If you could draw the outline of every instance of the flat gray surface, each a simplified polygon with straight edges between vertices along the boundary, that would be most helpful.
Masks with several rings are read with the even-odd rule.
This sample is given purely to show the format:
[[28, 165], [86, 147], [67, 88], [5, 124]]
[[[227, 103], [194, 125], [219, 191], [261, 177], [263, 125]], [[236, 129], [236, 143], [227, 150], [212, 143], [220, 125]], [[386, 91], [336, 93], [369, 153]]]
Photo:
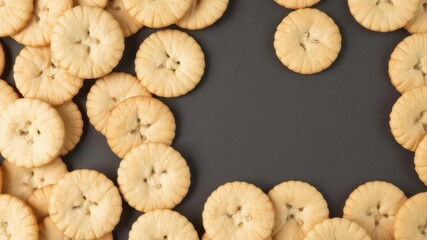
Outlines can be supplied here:
[[[266, 191], [282, 181], [298, 179], [309, 182], [315, 186], [323, 193], [329, 204], [332, 216], [341, 216], [344, 203], [349, 193], [360, 184], [372, 180], [387, 180], [400, 187], [410, 196], [426, 189], [414, 171], [413, 154], [405, 150], [396, 143], [390, 132], [388, 123], [391, 107], [399, 95], [389, 81], [387, 70], [389, 57], [395, 46], [408, 34], [402, 30], [392, 33], [375, 33], [363, 28], [355, 22], [350, 13], [345, 0], [323, 0], [316, 7], [330, 15], [340, 27], [343, 37], [343, 47], [338, 59], [330, 69], [317, 75], [305, 76], [294, 74], [281, 65], [273, 50], [273, 38], [276, 27], [289, 11], [276, 4], [273, 0], [232, 0], [224, 17], [215, 25], [205, 30], [188, 32], [201, 44], [205, 52], [207, 64], [205, 76], [197, 88], [188, 95], [179, 98], [164, 100], [172, 110], [177, 120], [177, 136], [173, 146], [188, 160], [192, 173], [192, 185], [189, 194], [176, 209], [190, 219], [199, 231], [203, 232], [201, 215], [204, 203], [211, 192], [225, 182], [236, 180], [248, 181], [257, 185]], [[85, 116], [85, 132], [77, 148], [64, 158], [70, 169], [86, 168], [99, 170], [115, 181], [119, 160], [110, 150], [104, 137], [92, 127]], [[140, 43], [155, 30], [146, 28], [126, 41], [126, 50], [123, 58], [116, 70], [134, 73], [134, 58]], [[131, 225], [141, 214], [125, 205], [122, 219], [115, 232], [115, 239], [123, 240], [127, 238]], [[14, 86], [11, 66], [21, 47], [10, 38], [1, 39], [7, 51], [7, 67], [4, 77]], [[84, 114], [86, 96], [93, 81], [88, 79], [75, 100]]]

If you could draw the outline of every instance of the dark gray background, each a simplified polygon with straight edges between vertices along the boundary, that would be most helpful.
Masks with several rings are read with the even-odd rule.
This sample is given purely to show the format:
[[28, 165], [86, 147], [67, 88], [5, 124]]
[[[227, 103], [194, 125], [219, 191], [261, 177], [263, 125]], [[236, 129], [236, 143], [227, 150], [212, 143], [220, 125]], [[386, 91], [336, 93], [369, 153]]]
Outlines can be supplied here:
[[[403, 189], [409, 196], [427, 189], [414, 172], [413, 153], [406, 151], [396, 143], [390, 132], [388, 123], [390, 110], [399, 95], [390, 82], [387, 72], [389, 57], [395, 46], [408, 34], [403, 30], [385, 34], [372, 32], [361, 27], [352, 17], [345, 0], [323, 0], [316, 7], [330, 15], [339, 26], [343, 37], [343, 47], [338, 59], [331, 68], [322, 73], [310, 76], [299, 75], [291, 72], [283, 66], [276, 57], [273, 47], [273, 39], [276, 27], [289, 11], [270, 0], [231, 0], [229, 7], [222, 19], [210, 28], [199, 31], [188, 31], [201, 45], [206, 55], [206, 71], [202, 81], [195, 90], [183, 97], [164, 100], [172, 110], [177, 120], [177, 136], [173, 145], [187, 160], [192, 172], [192, 185], [189, 193], [182, 203], [175, 209], [189, 218], [199, 232], [203, 232], [201, 215], [204, 203], [211, 192], [225, 182], [239, 180], [251, 182], [267, 191], [280, 182], [288, 180], [304, 180], [316, 186], [324, 195], [329, 204], [332, 216], [341, 216], [344, 203], [349, 193], [360, 184], [373, 180], [386, 180]], [[119, 160], [110, 150], [104, 137], [91, 126], [84, 112], [87, 93], [94, 81], [88, 79], [75, 99], [85, 117], [85, 132], [77, 148], [64, 158], [70, 170], [84, 168], [95, 169], [106, 174], [115, 181]], [[126, 50], [123, 58], [116, 70], [134, 73], [134, 58], [140, 43], [155, 30], [146, 28], [126, 40]], [[115, 232], [115, 239], [126, 240], [131, 225], [141, 214], [125, 204], [122, 219]], [[1, 40], [5, 47], [7, 62], [4, 78], [14, 86], [11, 65], [22, 47], [9, 38], [5, 38]]]

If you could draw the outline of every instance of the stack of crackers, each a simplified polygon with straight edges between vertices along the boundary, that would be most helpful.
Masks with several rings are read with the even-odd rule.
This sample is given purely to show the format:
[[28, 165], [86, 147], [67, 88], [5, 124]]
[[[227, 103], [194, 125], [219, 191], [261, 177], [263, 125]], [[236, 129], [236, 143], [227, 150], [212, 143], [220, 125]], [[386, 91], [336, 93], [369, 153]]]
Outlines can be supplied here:
[[[4, 81], [0, 79], [0, 151], [4, 158], [0, 172], [0, 239], [28, 240], [35, 239], [55, 240], [66, 239], [113, 239], [112, 232], [120, 220], [122, 212], [122, 198], [135, 209], [144, 213], [132, 227], [129, 239], [198, 239], [198, 235], [191, 223], [183, 216], [171, 210], [182, 201], [188, 192], [190, 184], [190, 171], [184, 158], [171, 146], [176, 128], [174, 115], [166, 105], [154, 96], [170, 98], [184, 95], [195, 88], [202, 78], [205, 67], [205, 57], [201, 47], [190, 35], [178, 30], [161, 30], [149, 36], [141, 45], [136, 55], [135, 63], [137, 76], [120, 72], [112, 72], [122, 58], [125, 47], [125, 38], [137, 32], [143, 27], [162, 28], [174, 24], [185, 29], [195, 30], [205, 28], [215, 23], [224, 13], [228, 5], [228, 0], [184, 0], [176, 1], [156, 0], [0, 0], [0, 37], [10, 36], [25, 46], [16, 58], [13, 68], [13, 75], [18, 93]], [[86, 114], [95, 128], [105, 136], [113, 152], [123, 159], [118, 170], [118, 187], [103, 174], [92, 170], [77, 170], [69, 172], [61, 157], [74, 149], [83, 134], [82, 112], [72, 100], [84, 83], [85, 79], [97, 79], [87, 97]], [[5, 60], [3, 48], [0, 48], [0, 75], [4, 69]]]

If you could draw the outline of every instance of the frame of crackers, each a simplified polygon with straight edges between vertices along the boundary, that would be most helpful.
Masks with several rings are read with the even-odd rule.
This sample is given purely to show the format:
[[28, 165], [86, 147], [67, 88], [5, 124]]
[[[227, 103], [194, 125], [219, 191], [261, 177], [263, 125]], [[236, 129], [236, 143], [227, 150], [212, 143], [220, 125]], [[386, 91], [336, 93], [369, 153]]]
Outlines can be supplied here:
[[[170, 98], [182, 96], [193, 90], [202, 79], [205, 68], [205, 54], [195, 39], [183, 31], [167, 29], [157, 31], [144, 40], [136, 53], [135, 66], [136, 76], [126, 73], [112, 72], [122, 58], [125, 45], [124, 39], [144, 27], [161, 28], [174, 24], [184, 29], [193, 30], [203, 29], [215, 23], [226, 11], [229, 1], [225, 0], [0, 0], [0, 37], [10, 36], [25, 46], [16, 58], [13, 74], [18, 93], [4, 81], [0, 79], [0, 152], [5, 159], [0, 167], [0, 239], [23, 240], [99, 239], [112, 240], [113, 231], [121, 218], [123, 200], [142, 214], [129, 231], [129, 240], [199, 240], [198, 233], [186, 217], [173, 210], [187, 195], [191, 182], [191, 173], [183, 156], [171, 146], [175, 137], [176, 123], [172, 111], [155, 96]], [[383, 181], [367, 182], [354, 190], [345, 203], [343, 217], [330, 219], [328, 205], [321, 193], [307, 182], [289, 181], [278, 184], [266, 194], [253, 184], [236, 181], [219, 186], [207, 199], [202, 215], [205, 231], [202, 240], [323, 240], [342, 239], [348, 240], [391, 239], [408, 240], [427, 239], [427, 193], [420, 193], [408, 199], [398, 187]], [[427, 0], [348, 0], [350, 12], [362, 26], [373, 31], [388, 32], [403, 28], [412, 34], [397, 45], [389, 61], [390, 81], [402, 95], [396, 102], [390, 114], [390, 129], [397, 142], [405, 148], [415, 153], [415, 168], [421, 180], [427, 184]], [[338, 57], [342, 42], [339, 26], [326, 13], [311, 7], [321, 0], [274, 0], [281, 6], [295, 10], [288, 14], [278, 26], [273, 40], [277, 57], [289, 70], [302, 74], [315, 74], [329, 68]], [[105, 136], [112, 151], [122, 159], [118, 171], [118, 187], [102, 173], [86, 169], [69, 171], [61, 158], [76, 147], [83, 133], [82, 113], [72, 99], [84, 84], [85, 79], [97, 79], [87, 96], [86, 113], [93, 127]], [[0, 47], [0, 75], [4, 69], [5, 61], [4, 50]]]

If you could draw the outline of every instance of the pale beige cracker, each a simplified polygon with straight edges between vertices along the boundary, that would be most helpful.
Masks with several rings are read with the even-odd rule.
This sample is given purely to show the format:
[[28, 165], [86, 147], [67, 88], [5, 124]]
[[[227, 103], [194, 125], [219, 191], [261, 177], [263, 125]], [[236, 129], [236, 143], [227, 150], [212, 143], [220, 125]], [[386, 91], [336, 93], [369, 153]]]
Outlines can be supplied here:
[[19, 198], [25, 201], [38, 189], [57, 183], [64, 175], [68, 173], [67, 167], [59, 157], [56, 160], [48, 164], [41, 167], [35, 168], [21, 168], [14, 165], [7, 160], [4, 160], [1, 166], [3, 173], [3, 181], [4, 179], [2, 190], [3, 193], [9, 194]]
[[0, 112], [0, 147], [1, 154], [12, 163], [20, 167], [32, 168], [41, 166], [49, 163], [53, 161], [59, 156], [60, 150], [64, 143], [65, 135], [65, 131], [64, 124], [58, 112], [47, 103], [34, 99], [23, 98], [15, 101], [7, 106], [4, 110]]
[[153, 142], [158, 143], [171, 144], [175, 136], [176, 125], [174, 116], [168, 107], [159, 100], [154, 98], [138, 96], [130, 98], [122, 102], [111, 112], [107, 125], [106, 135], [108, 143], [113, 152], [122, 158], [133, 148], [143, 143], [148, 143]]
[[0, 76], [2, 75], [5, 67], [5, 54], [4, 49], [1, 43], [0, 44]]
[[423, 192], [415, 195], [407, 200], [401, 207], [398, 211], [396, 217], [394, 228], [394, 240], [421, 240], [426, 239], [427, 229], [427, 192]]
[[0, 193], [2, 193], [3, 179], [3, 174], [1, 168], [0, 169]]
[[53, 29], [51, 40], [52, 59], [62, 68], [68, 71], [69, 73], [78, 77], [88, 79], [101, 77], [111, 72], [117, 65], [122, 57], [124, 49], [124, 36], [119, 24], [110, 13], [96, 7], [78, 6], [65, 12], [58, 20]]
[[123, 0], [124, 5], [126, 9], [130, 14], [134, 18], [143, 25], [154, 28], [160, 28], [165, 27], [171, 25], [175, 23], [183, 17], [191, 7], [192, 0], [178, 0], [180, 1], [172, 0], [158, 0], [154, 1], [150, 0]]
[[286, 8], [293, 9], [297, 9], [311, 7], [321, 1], [319, 0], [275, 0], [275, 2], [282, 6]]
[[374, 181], [365, 183], [354, 190], [346, 201], [343, 213], [343, 218], [356, 222], [367, 231], [373, 240], [393, 239], [394, 225], [397, 212], [399, 209], [407, 199], [404, 193], [399, 188], [392, 184], [380, 181]]
[[66, 175], [54, 186], [49, 202], [49, 214], [55, 226], [69, 238], [78, 239], [91, 239], [100, 238], [111, 232], [119, 222], [122, 211], [122, 201], [118, 189], [114, 186], [113, 182], [104, 175], [96, 171], [90, 170], [76, 170]]
[[324, 221], [316, 225], [313, 229], [309, 231], [304, 240], [327, 240], [331, 239], [348, 240], [371, 240], [366, 230], [356, 223], [346, 219], [338, 218], [334, 218], [332, 219], [324, 220]]
[[[70, 240], [70, 238], [66, 236], [59, 230], [56, 227], [52, 221], [50, 217], [46, 217], [43, 221], [39, 223], [39, 231], [40, 235], [39, 240]], [[111, 232], [103, 237], [94, 239], [95, 240], [113, 240], [113, 236]]]
[[110, 0], [107, 5], [105, 9], [108, 12], [117, 20], [120, 25], [125, 37], [128, 37], [134, 34], [140, 30], [143, 26], [143, 25], [134, 19], [125, 8], [123, 2], [123, 0]]
[[0, 235], [0, 239], [15, 240], [38, 240], [38, 228], [37, 221], [31, 210], [23, 201], [16, 198], [12, 196], [5, 194], [0, 194]]
[[50, 48], [46, 47], [35, 48], [31, 47], [24, 47], [17, 57], [13, 69], [16, 86], [23, 96], [29, 98], [35, 98], [49, 103], [54, 106], [59, 105], [71, 100], [79, 91], [83, 84], [84, 79], [69, 74], [66, 70], [62, 69], [52, 62], [51, 58], [52, 56]]
[[152, 93], [158, 96], [165, 97], [177, 97], [185, 94], [192, 90], [200, 81], [204, 73], [205, 65], [205, 56], [199, 44], [192, 37], [185, 33], [177, 30], [162, 30], [150, 35], [141, 45], [137, 53], [135, 63], [135, 70], [138, 78], [145, 87]]
[[95, 7], [104, 8], [106, 7], [109, 0], [73, 0], [74, 6], [90, 6]]
[[129, 240], [152, 239], [182, 240], [199, 240], [198, 234], [191, 223], [187, 219], [187, 218], [181, 215], [177, 212], [169, 210], [156, 210], [147, 213], [138, 218], [138, 219], [132, 226], [132, 228], [129, 234]]
[[330, 67], [337, 58], [341, 49], [341, 44], [342, 38], [338, 27], [333, 20], [326, 14], [316, 9], [307, 8], [297, 10], [290, 13], [284, 18], [277, 28], [274, 38], [274, 47], [278, 58], [286, 67], [295, 72], [303, 74], [312, 74], [320, 72]]
[[420, 143], [419, 144], [415, 152], [414, 162], [415, 166], [415, 169], [420, 179], [423, 183], [427, 185], [427, 137], [424, 137]]
[[418, 33], [426, 33], [427, 31], [427, 0], [420, 0], [419, 5], [414, 17], [406, 24], [405, 28], [408, 32], [413, 34]]
[[52, 29], [58, 18], [60, 16], [67, 10], [73, 7], [73, 0], [34, 0], [34, 6], [31, 19], [25, 27], [18, 32], [11, 36], [18, 42], [27, 46], [37, 47], [46, 46], [50, 45], [50, 40]]
[[287, 181], [276, 186], [267, 193], [273, 205], [275, 213], [275, 225], [272, 234], [274, 240], [283, 240], [287, 239], [302, 240], [307, 233], [309, 231], [317, 224], [330, 217], [327, 203], [320, 192], [314, 187], [305, 182], [295, 181]]
[[194, 30], [203, 29], [210, 26], [222, 17], [228, 6], [229, 0], [192, 0], [192, 3], [190, 9], [183, 18], [176, 23], [179, 27], [187, 29]]
[[356, 21], [364, 27], [373, 31], [384, 32], [388, 32], [396, 30], [405, 26], [414, 16], [418, 8], [420, 0], [348, 0], [349, 9]]
[[64, 122], [65, 132], [65, 141], [60, 151], [61, 156], [65, 155], [72, 150], [73, 150], [80, 140], [83, 133], [83, 122], [82, 115], [77, 106], [74, 102], [70, 101], [56, 107], [56, 109]]
[[427, 128], [427, 86], [422, 86], [424, 87], [415, 88], [403, 94], [395, 103], [390, 114], [390, 127], [393, 135], [397, 142], [410, 151], [415, 151], [419, 142], [423, 139], [426, 134]]
[[12, 87], [8, 85], [6, 81], [0, 79], [0, 112], [7, 106], [11, 103], [18, 99], [19, 97], [18, 95]]
[[214, 240], [239, 240], [243, 239], [260, 240], [264, 240], [271, 236], [272, 230], [274, 226], [274, 209], [267, 195], [254, 185], [243, 182], [231, 182], [221, 186], [211, 194], [205, 204], [202, 216], [203, 218], [203, 225], [207, 234]]
[[5, 37], [16, 33], [27, 25], [28, 21], [31, 19], [33, 8], [33, 0], [2, 0], [0, 3], [0, 37]]
[[125, 73], [118, 73], [114, 72], [97, 80], [90, 90], [87, 96], [86, 109], [89, 120], [96, 129], [104, 135], [106, 134], [107, 121], [111, 111], [121, 102], [129, 98], [136, 96], [145, 96], [150, 97], [152, 94], [145, 89], [137, 78], [132, 75]]
[[[45, 186], [36, 190], [27, 198], [26, 203], [32, 210], [32, 211], [37, 219], [38, 222], [42, 222], [45, 218], [49, 216], [48, 207], [49, 203], [49, 199], [52, 191], [53, 185], [47, 185]], [[64, 176], [66, 173], [65, 171]]]
[[121, 162], [118, 171], [118, 177], [117, 181], [123, 197], [129, 205], [141, 212], [146, 212], [158, 209], [172, 209], [181, 202], [188, 192], [191, 183], [190, 176], [190, 170], [181, 154], [168, 145], [157, 143], [147, 143], [134, 148], [127, 154]]
[[400, 93], [404, 93], [411, 90], [411, 89], [426, 85], [427, 77], [427, 33], [423, 34], [417, 34], [409, 36], [399, 43], [391, 55], [388, 72], [392, 83]]

